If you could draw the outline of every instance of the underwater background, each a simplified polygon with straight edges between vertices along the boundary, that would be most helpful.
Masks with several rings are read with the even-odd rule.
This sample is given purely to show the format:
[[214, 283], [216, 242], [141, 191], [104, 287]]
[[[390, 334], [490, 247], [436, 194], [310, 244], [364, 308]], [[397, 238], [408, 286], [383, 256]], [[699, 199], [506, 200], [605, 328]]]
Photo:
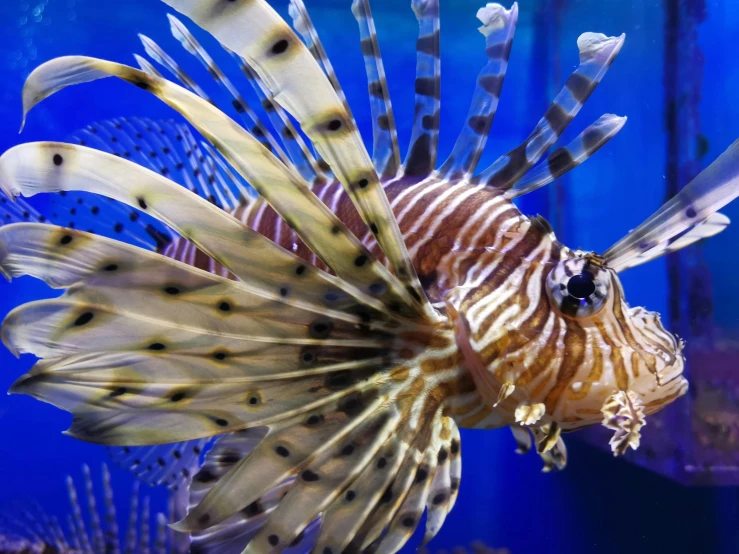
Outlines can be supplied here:
[[[605, 437], [596, 431], [567, 435], [568, 465], [564, 472], [544, 474], [538, 456], [517, 456], [509, 431], [463, 431], [464, 471], [459, 500], [429, 550], [450, 549], [477, 540], [515, 554], [546, 552], [589, 553], [739, 553], [739, 294], [735, 283], [739, 270], [739, 223], [708, 242], [627, 272], [622, 278], [630, 303], [661, 312], [668, 326], [688, 341], [688, 371], [691, 393], [648, 421], [639, 453], [627, 459], [613, 459]], [[622, 52], [561, 142], [565, 143], [605, 112], [629, 117], [625, 128], [587, 163], [519, 202], [525, 214], [546, 216], [562, 243], [600, 252], [645, 218], [739, 136], [739, 58], [735, 44], [739, 33], [739, 3], [729, 0], [521, 0], [518, 26], [499, 108], [480, 168], [523, 140], [577, 63], [576, 38], [585, 31], [627, 36]], [[136, 33], [143, 33], [174, 54], [182, 51], [169, 32], [166, 6], [156, 0], [0, 0], [0, 152], [22, 141], [61, 140], [89, 123], [120, 116], [172, 119], [176, 114], [153, 97], [111, 79], [62, 92], [35, 109], [19, 137], [22, 85], [30, 70], [59, 55], [84, 54], [133, 65], [132, 53], [144, 53]], [[0, 397], [0, 513], [11, 513], [32, 498], [51, 513], [63, 515], [69, 511], [65, 475], [79, 476], [84, 462], [99, 476], [101, 464], [110, 460], [104, 448], [62, 436], [71, 419], [54, 408], [23, 396]], [[475, 13], [484, 3], [479, 0], [441, 0], [442, 81], [440, 155], [448, 154], [465, 117], [478, 72], [486, 59]], [[412, 122], [417, 24], [407, 0], [374, 0], [372, 4], [402, 148], [409, 141]], [[372, 134], [363, 62], [350, 0], [305, 0], [366, 141]], [[0, 317], [21, 303], [53, 295], [44, 284], [25, 277], [12, 285], [0, 281]], [[31, 355], [16, 360], [5, 348], [0, 349], [0, 391], [33, 365]], [[251, 92], [231, 60], [207, 34], [188, 25], [244, 93]], [[121, 528], [125, 529], [128, 512], [125, 502], [134, 477], [110, 464]], [[221, 105], [231, 105], [197, 61], [178, 54], [177, 59]], [[153, 512], [166, 510], [166, 491], [150, 490]], [[722, 211], [739, 222], [739, 202]], [[287, 1], [275, 0], [270, 2], [285, 16]], [[404, 549], [411, 552], [420, 542], [417, 536]], [[30, 202], [43, 208], [43, 197]]]

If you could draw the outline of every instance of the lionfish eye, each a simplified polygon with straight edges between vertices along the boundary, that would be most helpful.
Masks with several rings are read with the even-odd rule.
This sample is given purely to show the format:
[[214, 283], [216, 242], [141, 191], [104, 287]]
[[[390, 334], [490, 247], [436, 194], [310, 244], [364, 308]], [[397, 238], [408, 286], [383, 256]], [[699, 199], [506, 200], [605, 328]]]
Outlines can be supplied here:
[[567, 283], [567, 290], [570, 296], [576, 299], [588, 299], [596, 290], [596, 286], [592, 274], [585, 272], [571, 277]]
[[597, 313], [604, 305], [609, 292], [609, 278], [605, 270], [592, 266], [586, 259], [576, 258], [558, 264], [550, 273], [547, 279], [548, 294], [551, 301], [561, 313], [568, 317], [577, 318], [588, 317]]

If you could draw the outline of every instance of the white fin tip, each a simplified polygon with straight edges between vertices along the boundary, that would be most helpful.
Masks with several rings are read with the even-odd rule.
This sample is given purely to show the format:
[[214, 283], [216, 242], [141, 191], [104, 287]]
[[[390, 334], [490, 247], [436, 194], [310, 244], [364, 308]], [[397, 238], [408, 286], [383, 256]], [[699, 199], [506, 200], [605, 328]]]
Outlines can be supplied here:
[[304, 19], [301, 14], [294, 0], [290, 0], [288, 12], [293, 21], [293, 25], [296, 31], [301, 34], [305, 33], [307, 30], [307, 26]]
[[511, 19], [517, 19], [518, 15], [518, 7], [517, 3], [513, 3], [512, 7], [507, 11], [502, 5], [495, 3], [490, 3], [479, 9], [476, 16], [484, 25], [478, 29], [483, 35], [487, 36], [493, 32], [505, 27], [509, 23]]
[[606, 50], [612, 50], [617, 52], [623, 44], [625, 39], [625, 32], [617, 37], [610, 37], [600, 33], [587, 32], [580, 35], [577, 40], [577, 44], [580, 54], [583, 59], [588, 59]]

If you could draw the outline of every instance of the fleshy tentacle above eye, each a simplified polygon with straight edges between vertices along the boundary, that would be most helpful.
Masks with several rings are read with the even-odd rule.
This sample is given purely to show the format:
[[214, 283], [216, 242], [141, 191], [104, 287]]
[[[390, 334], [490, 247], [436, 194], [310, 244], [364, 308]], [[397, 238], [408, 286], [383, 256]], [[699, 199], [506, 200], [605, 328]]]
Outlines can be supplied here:
[[677, 194], [640, 225], [608, 249], [603, 255], [608, 266], [616, 271], [620, 271], [689, 245], [700, 239], [716, 234], [728, 226], [728, 218], [715, 213], [720, 209], [739, 196], [739, 139], [733, 144]]

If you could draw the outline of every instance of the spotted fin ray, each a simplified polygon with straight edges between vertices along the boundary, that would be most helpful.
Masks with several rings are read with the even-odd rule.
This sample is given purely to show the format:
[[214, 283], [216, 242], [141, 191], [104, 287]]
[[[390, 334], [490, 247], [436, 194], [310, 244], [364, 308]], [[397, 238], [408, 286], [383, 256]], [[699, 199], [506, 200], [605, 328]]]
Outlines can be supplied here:
[[[196, 56], [206, 68], [212, 77], [226, 93], [233, 98], [232, 105], [246, 129], [262, 143], [267, 149], [276, 153], [284, 163], [291, 166], [291, 161], [272, 134], [227, 77], [206, 53], [200, 48]], [[214, 101], [186, 75], [176, 62], [156, 43], [151, 39], [143, 35], [138, 35], [146, 51], [155, 61], [163, 64], [188, 88], [205, 100], [214, 105]]]
[[[382, 446], [379, 452], [380, 457], [374, 466], [366, 467], [343, 495], [340, 502], [333, 502], [325, 516], [326, 523], [322, 527], [315, 549], [321, 552], [328, 548], [344, 551], [349, 545], [352, 538], [361, 528], [392, 483], [406, 456], [411, 436], [391, 435]], [[381, 471], [377, 471], [378, 464], [383, 466]]]
[[[264, 0], [224, 4], [218, 0], [165, 0], [167, 4], [190, 18], [213, 35], [225, 46], [243, 57], [259, 75], [267, 88], [275, 94], [275, 100], [297, 119], [306, 134], [342, 184], [365, 223], [369, 227], [388, 260], [390, 268], [416, 299], [426, 316], [433, 320], [437, 318], [426, 299], [386, 196], [354, 122], [328, 80], [305, 46], [290, 28]], [[271, 42], [272, 46], [268, 49], [264, 45]]]
[[448, 514], [454, 505], [458, 491], [461, 471], [460, 437], [458, 428], [449, 418], [442, 419], [442, 429], [440, 433], [441, 445], [437, 461], [438, 465], [432, 482], [430, 486], [427, 504], [427, 513], [426, 528], [423, 541], [424, 545], [434, 538], [441, 528]]
[[[270, 300], [251, 292], [241, 285], [169, 259], [110, 240], [48, 225], [25, 224], [2, 227], [2, 272], [9, 277], [28, 273], [70, 290], [59, 299], [29, 303], [9, 315], [2, 329], [3, 341], [15, 352], [31, 351], [46, 358], [14, 385], [14, 391], [33, 394], [76, 414], [71, 433], [99, 442], [119, 441], [130, 445], [192, 439], [208, 436], [210, 425], [217, 429], [283, 418], [292, 410], [300, 412], [352, 392], [335, 388], [349, 369], [370, 374], [388, 365], [389, 332], [357, 333], [353, 325], [325, 313], [318, 317], [296, 306], [280, 316], [280, 297]], [[160, 436], [156, 427], [173, 417], [157, 398], [164, 393], [183, 422]], [[223, 381], [201, 400], [193, 398], [201, 383], [210, 381], [218, 373]], [[108, 428], [110, 418], [122, 416], [130, 417], [129, 428]], [[93, 340], [97, 323], [119, 331]], [[213, 313], [193, 327], [193, 317], [209, 304]], [[262, 404], [273, 393], [285, 401]], [[295, 357], [303, 360], [303, 369], [293, 370]], [[160, 342], [140, 341], [151, 332]], [[217, 408], [210, 408], [211, 398], [220, 398]], [[87, 387], [76, 384], [89, 379]], [[279, 322], [275, 316], [295, 323]], [[330, 332], [341, 338], [328, 339]]]
[[[275, 509], [294, 482], [294, 477], [281, 483], [237, 513], [220, 523], [200, 532], [193, 533], [190, 551], [194, 554], [239, 554]], [[197, 506], [217, 481], [222, 477], [240, 460], [248, 455], [266, 435], [267, 428], [254, 428], [225, 435], [217, 440], [212, 450], [207, 454], [204, 465], [195, 477], [191, 486], [189, 499], [191, 508]], [[307, 550], [315, 541], [319, 520], [315, 521], [290, 545], [283, 551], [296, 554]]]
[[344, 93], [317, 31], [302, 0], [290, 0], [289, 7], [289, 14], [293, 21], [293, 26], [303, 39], [310, 53], [321, 68], [325, 74], [347, 113], [351, 117], [351, 110]]
[[151, 486], [157, 486], [161, 485], [174, 490], [188, 485], [201, 466], [201, 455], [211, 439], [206, 438], [186, 442], [167, 444], [150, 447], [107, 447], [108, 453], [114, 463], [123, 469], [132, 472], [139, 480]]
[[[265, 126], [256, 115], [213, 59], [200, 44], [183, 23], [169, 13], [170, 28], [174, 37], [181, 43], [185, 50], [199, 60], [213, 76], [229, 93], [234, 99], [233, 104], [237, 111], [244, 110], [257, 125], [251, 128], [251, 132], [257, 136], [265, 134], [274, 151], [280, 151], [277, 141], [272, 139]], [[317, 166], [316, 161], [307, 149], [302, 137], [295, 129], [282, 110], [268, 109], [272, 104], [263, 104], [264, 109], [283, 142], [290, 157], [289, 164], [293, 162], [305, 180], [314, 184], [317, 180], [326, 179], [324, 174]], [[260, 99], [268, 99], [258, 78], [252, 69], [239, 57], [234, 56], [242, 67], [242, 71]], [[286, 160], [281, 154], [281, 159]]]
[[391, 506], [386, 514], [377, 514], [379, 522], [373, 520], [374, 525], [363, 538], [362, 551], [366, 548], [378, 553], [396, 552], [412, 536], [420, 522], [423, 512], [428, 500], [430, 488], [435, 474], [440, 452], [438, 430], [441, 423], [438, 417], [435, 417], [431, 425], [437, 429], [434, 438], [433, 444], [429, 445], [421, 454], [420, 463], [411, 467], [411, 482], [404, 478], [401, 483], [405, 487], [391, 488]]
[[[459, 436], [451, 420], [437, 416], [432, 421], [407, 422], [387, 404], [387, 396], [368, 395], [339, 406], [339, 412], [305, 414], [302, 419], [272, 426], [268, 434], [247, 454], [239, 449], [238, 434], [219, 440], [226, 445], [220, 452], [231, 460], [241, 459], [237, 464], [214, 472], [208, 462], [194, 482], [208, 482], [207, 493], [176, 528], [194, 533], [202, 548], [219, 542], [224, 536], [239, 537], [241, 548], [249, 541], [246, 552], [271, 551], [293, 545], [312, 529], [312, 522], [323, 512], [321, 528], [313, 550], [336, 551], [376, 542], [389, 552], [408, 538], [419, 521], [427, 503], [431, 510], [433, 498], [437, 510], [444, 514], [456, 498], [459, 470]], [[269, 499], [287, 483], [291, 485], [276, 508]], [[398, 530], [387, 541], [381, 536], [388, 524]], [[432, 482], [436, 483], [434, 497], [429, 499]], [[397, 404], [402, 412], [407, 401]], [[384, 407], [378, 408], [380, 398], [384, 398]]]
[[[250, 455], [244, 458], [212, 487], [207, 496], [176, 527], [183, 531], [195, 531], [224, 520], [287, 479], [300, 473], [300, 488], [304, 489], [306, 484], [320, 480], [317, 472], [322, 463], [328, 460], [328, 453], [338, 454], [345, 448], [344, 463], [350, 462], [356, 448], [352, 439], [352, 433], [357, 429], [359, 434], [380, 430], [379, 422], [388, 411], [379, 409], [392, 386], [373, 379], [347, 398], [321, 408], [310, 410], [294, 418], [271, 426], [269, 434], [254, 450]], [[309, 517], [313, 506], [301, 503], [302, 511], [297, 513], [288, 512], [294, 517], [305, 518], [282, 530], [282, 544], [290, 543], [315, 516]], [[333, 486], [326, 489], [318, 482], [315, 492], [333, 493]], [[289, 522], [276, 520], [275, 525], [280, 526]], [[268, 536], [263, 535], [260, 539], [269, 543]], [[292, 509], [287, 505], [282, 511]]]
[[[353, 116], [342, 87], [339, 82], [331, 63], [326, 53], [319, 35], [302, 0], [289, 0], [288, 11], [293, 23], [293, 27], [303, 40], [306, 46], [320, 68], [328, 79], [349, 118], [353, 120]], [[317, 153], [319, 157], [318, 163], [322, 166], [324, 170], [333, 174], [328, 163]]]
[[[223, 522], [215, 525], [199, 533], [193, 534], [192, 547], [193, 552], [221, 552], [228, 548], [228, 543], [236, 543], [232, 551], [241, 552], [245, 543], [252, 537], [256, 529], [275, 508], [281, 495], [285, 493], [287, 487], [280, 485], [275, 489], [275, 493], [266, 495], [251, 505], [230, 517]], [[206, 456], [203, 466], [195, 476], [189, 490], [189, 501], [190, 509], [194, 509], [202, 500], [215, 483], [237, 463], [253, 451], [269, 430], [265, 427], [257, 427], [224, 435], [216, 440], [214, 446]]]
[[[359, 423], [351, 426], [343, 436], [353, 447], [352, 454], [341, 456], [344, 445], [336, 443], [309, 462], [274, 513], [247, 546], [246, 552], [258, 552], [269, 546], [274, 546], [275, 538], [289, 543], [303, 531], [322, 512], [327, 511], [338, 501], [343, 501], [348, 488], [365, 467], [375, 466], [374, 471], [381, 469], [378, 465], [383, 458], [378, 456], [379, 449], [388, 437], [397, 429], [400, 422], [400, 414], [392, 408], [386, 409], [380, 403], [367, 405], [358, 416]], [[341, 540], [347, 540], [345, 534]]]
[[[340, 277], [349, 278], [371, 294], [383, 299], [388, 305], [400, 305], [399, 310], [409, 315], [424, 313], [429, 306], [420, 304], [421, 297], [411, 288], [402, 288], [403, 280], [391, 275], [328, 208], [311, 191], [299, 175], [287, 168], [248, 133], [219, 110], [196, 95], [172, 83], [158, 79], [128, 66], [85, 57], [62, 57], [43, 64], [32, 73], [24, 88], [24, 104], [26, 113], [39, 101], [63, 86], [110, 76], [115, 76], [142, 87], [156, 95], [183, 114], [231, 163], [288, 223], [302, 240]], [[114, 171], [117, 161], [97, 156], [92, 152], [77, 149], [78, 163], [92, 163], [103, 170], [100, 176], [109, 175], [111, 182], [115, 181]], [[154, 199], [143, 196], [143, 186], [133, 205], [137, 205], [149, 213], [155, 212]], [[31, 155], [32, 145], [24, 145], [10, 151], [4, 155]], [[71, 155], [72, 146], [66, 145], [67, 155]], [[56, 158], [52, 154], [47, 163]], [[392, 221], [397, 229], [394, 217]]]
[[296, 128], [286, 111], [275, 101], [271, 93], [264, 85], [260, 78], [244, 59], [234, 52], [230, 52], [239, 67], [260, 100], [263, 108], [273, 125], [278, 131], [294, 163], [305, 179], [309, 180], [313, 174], [312, 184], [323, 184], [334, 177], [325, 161], [317, 160], [307, 145], [301, 133]]

